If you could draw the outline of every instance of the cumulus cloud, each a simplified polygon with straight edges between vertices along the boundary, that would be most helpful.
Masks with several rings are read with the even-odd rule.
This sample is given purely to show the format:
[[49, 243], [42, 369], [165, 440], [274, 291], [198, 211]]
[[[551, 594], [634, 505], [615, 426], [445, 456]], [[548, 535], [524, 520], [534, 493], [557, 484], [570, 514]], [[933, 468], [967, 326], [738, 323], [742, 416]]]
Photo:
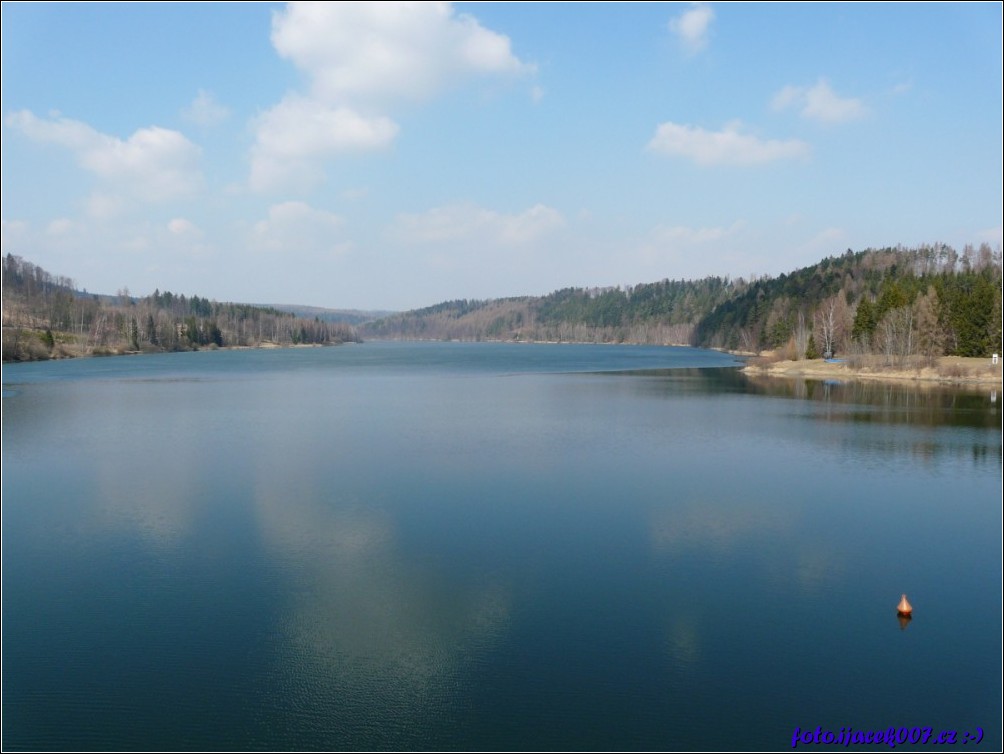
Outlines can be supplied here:
[[803, 118], [829, 123], [845, 122], [862, 118], [867, 114], [867, 109], [860, 99], [838, 96], [825, 79], [820, 79], [816, 84], [810, 87], [787, 85], [777, 92], [772, 100], [772, 109], [781, 110], [792, 108], [797, 109]]
[[809, 154], [809, 146], [800, 140], [764, 140], [752, 135], [741, 133], [739, 122], [728, 124], [722, 131], [709, 131], [702, 128], [666, 122], [658, 126], [654, 136], [647, 145], [648, 150], [664, 155], [687, 158], [700, 165], [757, 165], [785, 159], [804, 158]]
[[386, 114], [404, 102], [425, 101], [444, 90], [479, 76], [517, 76], [535, 71], [513, 54], [509, 37], [482, 27], [472, 16], [456, 13], [449, 3], [292, 3], [273, 14], [271, 40], [276, 51], [307, 75], [310, 85], [307, 93], [291, 93], [254, 121], [256, 141], [252, 151], [251, 188], [267, 191], [294, 182], [305, 186], [323, 177], [323, 161], [343, 153], [384, 148], [394, 141], [400, 127]]
[[331, 107], [317, 100], [290, 93], [275, 106], [258, 117], [255, 122], [256, 138], [251, 157], [251, 186], [258, 191], [293, 184], [307, 185], [318, 182], [324, 175], [318, 161], [345, 153], [376, 150], [388, 147], [398, 132], [398, 125], [384, 116], [367, 117], [348, 107]]
[[564, 225], [564, 219], [560, 212], [539, 203], [520, 213], [508, 214], [486, 209], [470, 203], [463, 203], [434, 208], [423, 213], [398, 215], [395, 225], [395, 234], [402, 240], [412, 243], [438, 243], [455, 241], [476, 242], [493, 245], [517, 246], [529, 243]]
[[774, 110], [779, 111], [792, 106], [801, 99], [804, 99], [805, 88], [791, 85], [786, 85], [773, 96], [771, 104]]
[[681, 42], [685, 50], [691, 54], [695, 54], [703, 50], [707, 45], [710, 25], [714, 18], [714, 12], [707, 4], [698, 2], [692, 4], [691, 8], [669, 22], [669, 29]]
[[212, 94], [200, 88], [196, 97], [191, 104], [182, 111], [183, 118], [200, 126], [207, 127], [218, 125], [229, 117], [229, 109], [218, 103]]
[[126, 140], [101, 133], [85, 123], [62, 117], [47, 119], [38, 117], [29, 111], [25, 110], [10, 114], [6, 120], [8, 126], [19, 131], [33, 141], [55, 144], [72, 151], [79, 165], [121, 191], [149, 201], [168, 200], [192, 194], [200, 188], [202, 180], [199, 164], [202, 151], [179, 132], [154, 126], [138, 130]]
[[484, 28], [471, 15], [456, 14], [449, 3], [419, 2], [330, 3], [294, 2], [272, 16], [272, 41], [276, 50], [312, 78], [312, 94], [325, 102], [380, 102], [425, 99], [470, 76], [485, 74], [518, 74], [534, 70], [512, 53], [510, 41], [506, 36]]
[[387, 146], [397, 133], [397, 126], [390, 119], [383, 117], [367, 117], [347, 107], [329, 107], [315, 100], [291, 94], [258, 118], [257, 125], [258, 147], [279, 158], [299, 159], [315, 156], [325, 156], [342, 152], [377, 149]]
[[301, 201], [287, 201], [269, 207], [267, 218], [256, 223], [251, 230], [251, 245], [256, 251], [278, 253], [283, 255], [306, 253], [313, 255], [323, 254], [336, 255], [348, 250], [348, 244], [341, 238], [342, 218], [336, 214], [314, 208]]

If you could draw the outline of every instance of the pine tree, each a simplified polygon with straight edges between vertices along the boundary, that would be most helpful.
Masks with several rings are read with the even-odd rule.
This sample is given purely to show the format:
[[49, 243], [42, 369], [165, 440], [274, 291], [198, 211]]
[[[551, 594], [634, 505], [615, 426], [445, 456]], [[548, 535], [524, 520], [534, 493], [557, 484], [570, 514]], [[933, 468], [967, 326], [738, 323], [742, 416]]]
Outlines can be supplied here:
[[816, 359], [821, 358], [817, 348], [814, 335], [810, 334], [806, 348], [805, 359]]
[[871, 341], [874, 332], [877, 325], [878, 319], [875, 306], [869, 298], [866, 296], [859, 301], [851, 331], [852, 340], [859, 342], [867, 346]]

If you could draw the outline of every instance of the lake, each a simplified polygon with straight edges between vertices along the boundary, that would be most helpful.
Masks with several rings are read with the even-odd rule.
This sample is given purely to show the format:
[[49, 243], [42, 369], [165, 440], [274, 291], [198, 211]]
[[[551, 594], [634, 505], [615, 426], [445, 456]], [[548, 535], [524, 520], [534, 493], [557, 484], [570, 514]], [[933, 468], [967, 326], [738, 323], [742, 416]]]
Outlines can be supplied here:
[[[891, 750], [890, 744], [854, 744], [853, 735], [893, 730], [901, 748], [1001, 750], [1002, 537], [1000, 395], [875, 384], [751, 380], [724, 354], [688, 348], [480, 343], [368, 343], [334, 348], [183, 353], [3, 366], [2, 736], [3, 750], [373, 750], [756, 750], [797, 749]], [[905, 591], [915, 608], [912, 621], [899, 621], [895, 606]], [[957, 746], [932, 746], [942, 731], [956, 731]]]

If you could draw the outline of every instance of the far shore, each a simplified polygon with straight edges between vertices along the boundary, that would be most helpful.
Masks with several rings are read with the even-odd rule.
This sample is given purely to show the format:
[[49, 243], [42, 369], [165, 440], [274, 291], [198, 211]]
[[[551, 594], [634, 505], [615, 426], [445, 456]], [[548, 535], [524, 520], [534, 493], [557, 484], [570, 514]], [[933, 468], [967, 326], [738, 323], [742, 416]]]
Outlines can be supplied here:
[[218, 346], [214, 344], [206, 345], [197, 348], [173, 351], [167, 350], [136, 350], [119, 348], [114, 346], [93, 348], [88, 350], [79, 348], [74, 342], [60, 342], [49, 353], [31, 358], [3, 360], [3, 365], [44, 361], [52, 361], [72, 359], [84, 359], [176, 353], [287, 349], [322, 348], [353, 344], [357, 341], [332, 341], [324, 343], [284, 343], [272, 341], [265, 341], [252, 345], [232, 345]]
[[[949, 356], [940, 357], [933, 362], [913, 356], [904, 363], [888, 364], [886, 357], [877, 355], [856, 355], [830, 360], [818, 359], [786, 360], [770, 350], [756, 354], [748, 352], [712, 348], [746, 360], [746, 365], [739, 370], [752, 377], [760, 377], [841, 381], [858, 380], [883, 381], [899, 383], [907, 382], [931, 386], [939, 385], [965, 387], [995, 387], [1004, 385], [1004, 371], [1000, 359], [995, 366], [990, 357], [980, 358]], [[76, 352], [69, 344], [62, 343], [42, 360], [164, 353], [164, 351], [100, 350], [87, 353]], [[196, 350], [206, 351], [221, 350], [262, 350], [296, 348], [313, 348], [352, 344], [359, 341], [332, 342], [323, 344], [307, 343], [294, 344], [265, 341], [254, 345], [208, 346]], [[532, 340], [486, 339], [485, 342], [570, 344], [578, 341], [540, 341]], [[643, 345], [628, 342], [608, 345]], [[684, 344], [661, 344], [687, 348]], [[398, 339], [389, 340], [423, 340], [414, 338]], [[19, 362], [4, 361], [4, 365]]]
[[1002, 386], [1002, 365], [1000, 361], [994, 366], [991, 358], [977, 358], [950, 356], [941, 357], [932, 363], [926, 360], [888, 366], [883, 356], [855, 356], [844, 359], [781, 360], [767, 353], [750, 359], [743, 372], [752, 375], [764, 375], [773, 377], [830, 380], [870, 380], [965, 386]]

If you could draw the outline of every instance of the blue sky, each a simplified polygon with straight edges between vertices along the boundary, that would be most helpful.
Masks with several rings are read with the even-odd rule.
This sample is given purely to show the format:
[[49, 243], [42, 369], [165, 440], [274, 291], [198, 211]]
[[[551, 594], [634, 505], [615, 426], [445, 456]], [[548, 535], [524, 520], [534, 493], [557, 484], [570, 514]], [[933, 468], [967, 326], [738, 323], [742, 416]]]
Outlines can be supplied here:
[[743, 276], [784, 273], [847, 249], [942, 242], [956, 245], [1002, 242], [1002, 4], [430, 3], [93, 4], [3, 3], [2, 12], [2, 247], [94, 292], [169, 290], [222, 300], [399, 310], [451, 299], [543, 294], [567, 286], [603, 286], [718, 275]]

